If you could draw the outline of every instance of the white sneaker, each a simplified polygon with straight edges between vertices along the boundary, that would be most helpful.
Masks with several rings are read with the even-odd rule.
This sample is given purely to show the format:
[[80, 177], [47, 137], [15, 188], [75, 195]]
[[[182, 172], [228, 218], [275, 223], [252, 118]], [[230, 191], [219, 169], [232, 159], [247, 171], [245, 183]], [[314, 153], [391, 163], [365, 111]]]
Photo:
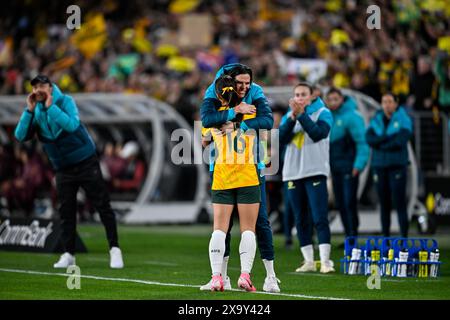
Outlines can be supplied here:
[[334, 266], [334, 262], [331, 260], [329, 260], [321, 264], [320, 271], [320, 273], [330, 273], [335, 272]]
[[316, 265], [314, 261], [305, 261], [302, 266], [296, 269], [295, 272], [314, 272], [318, 269], [316, 269]]
[[124, 267], [124, 265], [122, 255], [120, 248], [116, 247], [112, 247], [110, 251], [110, 267], [116, 269], [120, 269]]
[[263, 291], [268, 292], [274, 293], [278, 293], [280, 292], [280, 288], [278, 284], [282, 282], [277, 278], [274, 276], [269, 276], [265, 278], [265, 281], [263, 287]]
[[65, 269], [70, 266], [76, 264], [75, 259], [75, 257], [71, 254], [67, 252], [63, 254], [62, 254], [58, 262], [57, 262], [52, 266], [55, 268], [63, 268]]
[[[229, 277], [227, 275], [227, 277], [223, 279], [224, 286], [224, 290], [231, 290], [231, 282]], [[206, 284], [201, 286], [200, 289], [202, 291], [211, 291], [212, 279]]]

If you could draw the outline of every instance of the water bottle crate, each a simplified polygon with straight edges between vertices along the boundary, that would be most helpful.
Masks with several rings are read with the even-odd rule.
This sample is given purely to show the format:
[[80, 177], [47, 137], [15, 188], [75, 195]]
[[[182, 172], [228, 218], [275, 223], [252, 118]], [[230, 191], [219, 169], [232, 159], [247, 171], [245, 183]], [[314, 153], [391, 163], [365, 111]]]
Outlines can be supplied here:
[[370, 275], [375, 273], [382, 276], [405, 277], [434, 278], [439, 277], [440, 267], [438, 243], [435, 239], [427, 238], [408, 238], [392, 237], [370, 236], [360, 236], [356, 237], [347, 237], [345, 241], [344, 256], [341, 260], [341, 273], [352, 275]]

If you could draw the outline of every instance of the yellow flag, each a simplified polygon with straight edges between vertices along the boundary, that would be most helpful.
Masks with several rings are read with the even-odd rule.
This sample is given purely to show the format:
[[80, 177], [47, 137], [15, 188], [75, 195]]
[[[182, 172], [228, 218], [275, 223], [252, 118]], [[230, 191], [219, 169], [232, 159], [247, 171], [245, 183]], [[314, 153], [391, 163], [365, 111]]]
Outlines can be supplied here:
[[325, 9], [330, 12], [337, 12], [342, 9], [342, 4], [341, 0], [327, 0], [325, 4]]
[[444, 10], [448, 5], [447, 0], [422, 0], [420, 3], [420, 7], [425, 10], [432, 12], [436, 12]]
[[86, 19], [88, 20], [82, 24], [80, 29], [76, 31], [74, 35], [70, 38], [72, 43], [87, 59], [91, 59], [95, 54], [102, 50], [105, 44], [107, 39], [107, 34], [106, 25], [103, 14], [96, 14]]
[[177, 14], [181, 14], [189, 12], [193, 10], [200, 4], [200, 0], [175, 0], [173, 1], [172, 1], [169, 7], [169, 9], [170, 13]]
[[156, 52], [157, 56], [162, 57], [169, 57], [177, 55], [179, 53], [179, 49], [173, 45], [169, 44], [162, 44], [157, 48]]
[[333, 46], [337, 46], [343, 43], [350, 43], [350, 38], [346, 31], [345, 31], [341, 29], [333, 29], [332, 32], [330, 41]]
[[167, 64], [167, 68], [178, 72], [188, 72], [192, 71], [195, 67], [196, 65], [195, 61], [189, 58], [185, 57], [177, 56], [175, 56], [168, 59]]
[[450, 36], [443, 36], [445, 37], [440, 37], [438, 40], [438, 48], [443, 51], [447, 51], [450, 55]]
[[128, 28], [122, 31], [122, 37], [125, 42], [129, 43], [140, 53], [150, 53], [152, 49], [151, 43], [146, 37], [146, 32], [145, 28], [149, 25], [149, 20], [144, 18], [137, 21], [135, 24], [134, 28]]
[[70, 67], [76, 63], [76, 58], [72, 56], [68, 56], [68, 57], [63, 58], [49, 64], [46, 68], [47, 69], [51, 72], [59, 71], [62, 70], [66, 69]]
[[339, 72], [335, 74], [332, 81], [334, 86], [339, 88], [346, 87], [350, 85], [350, 81], [349, 77], [346, 74]]

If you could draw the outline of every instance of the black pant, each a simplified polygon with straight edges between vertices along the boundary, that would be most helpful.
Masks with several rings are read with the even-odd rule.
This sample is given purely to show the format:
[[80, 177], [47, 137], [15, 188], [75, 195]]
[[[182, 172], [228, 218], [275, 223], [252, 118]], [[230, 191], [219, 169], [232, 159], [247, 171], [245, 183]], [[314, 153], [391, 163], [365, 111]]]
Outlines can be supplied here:
[[342, 224], [343, 224], [346, 236], [358, 236], [358, 227], [359, 223], [357, 205], [357, 194], [359, 178], [358, 176], [354, 177], [350, 171], [346, 173], [334, 171], [332, 173], [333, 187], [336, 205], [340, 213]]
[[95, 209], [99, 212], [101, 220], [105, 228], [108, 241], [110, 247], [118, 247], [118, 238], [115, 214], [110, 205], [110, 200], [108, 190], [102, 176], [97, 156], [92, 157], [83, 161], [76, 165], [61, 170], [56, 173], [56, 184], [60, 207], [59, 211], [62, 223], [62, 238], [65, 251], [74, 255], [75, 249], [77, 211], [77, 194], [79, 187], [83, 188], [87, 196], [92, 203]]
[[407, 203], [406, 194], [407, 172], [407, 167], [395, 167], [393, 168], [373, 168], [374, 178], [380, 203], [382, 230], [384, 237], [390, 237], [391, 211], [392, 207], [394, 206], [397, 212], [401, 235], [403, 237], [408, 237], [408, 224]]

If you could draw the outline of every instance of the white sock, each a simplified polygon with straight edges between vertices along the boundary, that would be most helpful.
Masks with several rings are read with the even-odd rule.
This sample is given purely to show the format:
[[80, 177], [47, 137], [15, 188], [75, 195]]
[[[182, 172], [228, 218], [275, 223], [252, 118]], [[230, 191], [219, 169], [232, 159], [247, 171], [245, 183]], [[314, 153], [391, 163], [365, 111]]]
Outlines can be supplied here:
[[329, 244], [323, 243], [325, 244], [319, 244], [319, 251], [321, 263], [328, 262], [330, 258], [331, 245]]
[[212, 233], [209, 245], [209, 254], [211, 269], [213, 275], [220, 275], [222, 268], [223, 257], [225, 250], [225, 243], [226, 233], [220, 230], [216, 230]]
[[277, 276], [275, 275], [274, 266], [274, 261], [272, 260], [268, 260], [264, 259], [262, 260], [266, 269], [267, 277], [273, 276], [273, 277]]
[[306, 246], [301, 247], [301, 251], [303, 255], [305, 262], [313, 262], [314, 260], [314, 252], [313, 245], [311, 244]]
[[241, 233], [241, 239], [239, 247], [239, 251], [241, 264], [241, 273], [250, 273], [252, 269], [254, 259], [256, 252], [256, 240], [255, 233], [249, 230], [247, 230]]
[[222, 276], [224, 280], [226, 279], [227, 275], [227, 268], [228, 264], [229, 256], [225, 257], [223, 257], [222, 268]]

